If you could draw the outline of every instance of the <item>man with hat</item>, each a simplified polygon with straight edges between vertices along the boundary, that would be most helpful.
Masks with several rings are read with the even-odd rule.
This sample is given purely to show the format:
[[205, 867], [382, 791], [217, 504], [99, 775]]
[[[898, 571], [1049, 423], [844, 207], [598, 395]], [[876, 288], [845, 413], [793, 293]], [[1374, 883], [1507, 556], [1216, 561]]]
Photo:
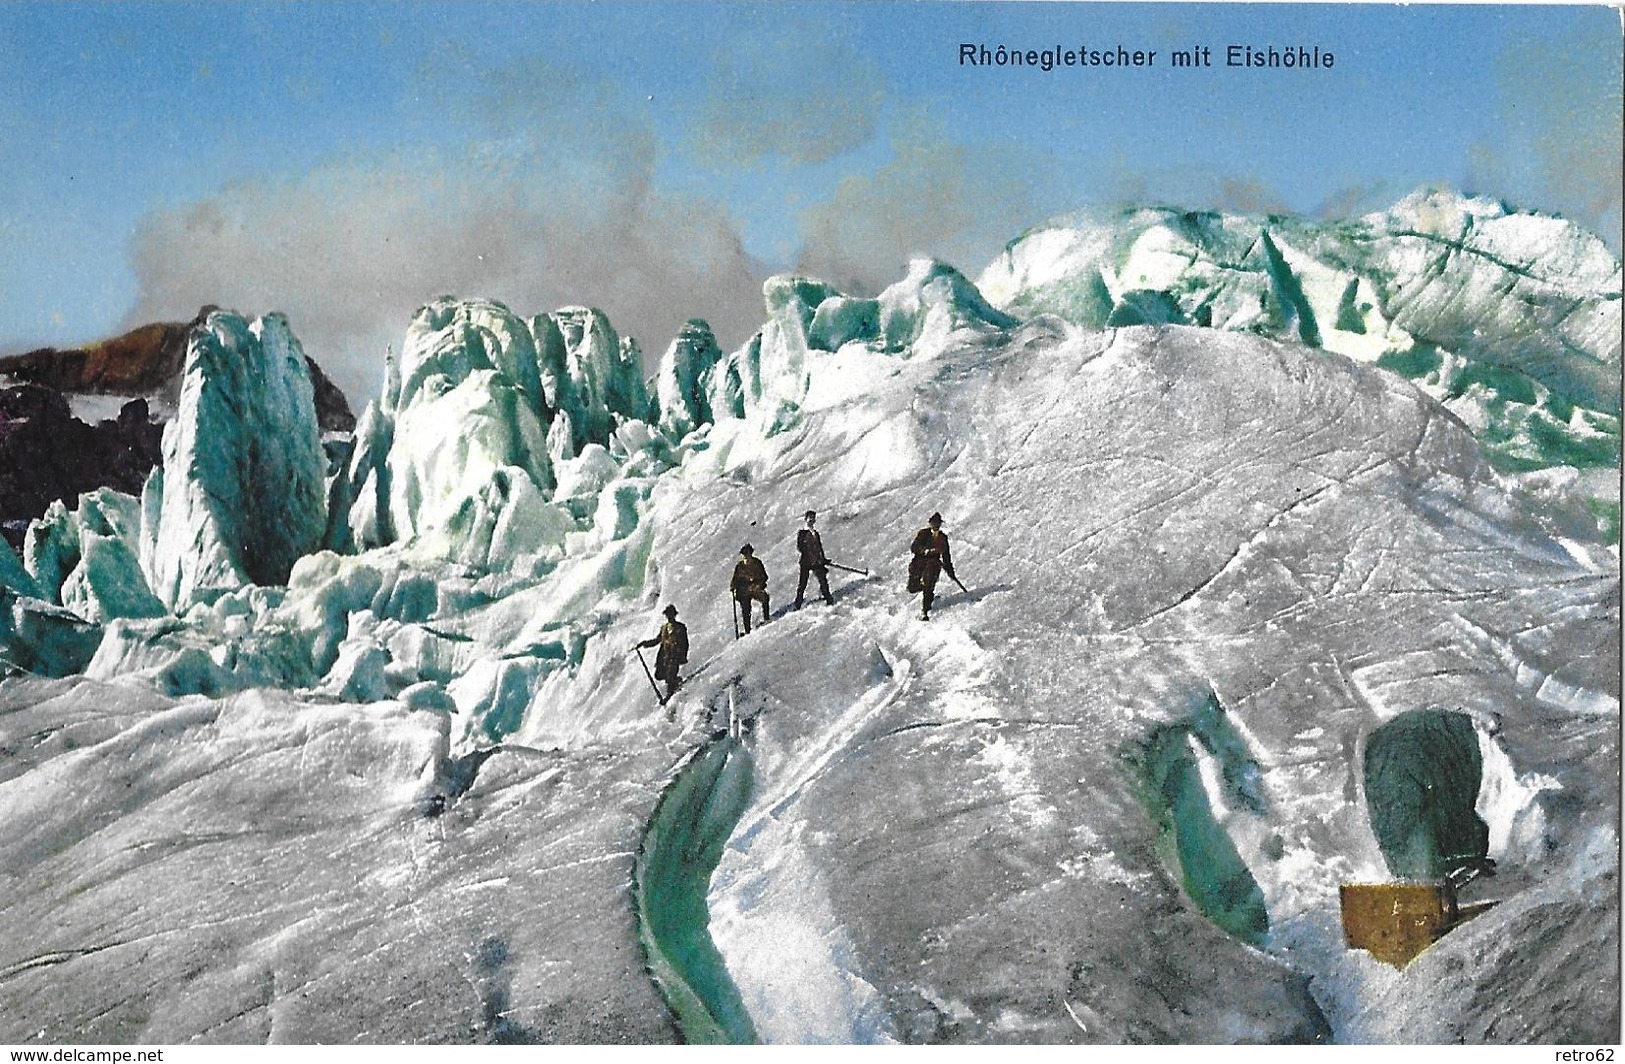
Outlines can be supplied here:
[[907, 588], [909, 593], [923, 592], [921, 620], [929, 620], [929, 611], [934, 598], [934, 588], [941, 573], [946, 571], [951, 579], [957, 580], [952, 562], [948, 538], [941, 530], [943, 519], [941, 513], [933, 513], [928, 520], [928, 527], [920, 529], [916, 534], [911, 545], [912, 558], [910, 563]]
[[677, 620], [678, 611], [674, 605], [667, 605], [663, 611], [667, 620], [655, 637], [637, 644], [637, 648], [659, 647], [654, 671], [657, 678], [665, 682], [668, 702], [681, 683], [679, 675], [681, 666], [686, 663], [688, 655], [688, 638], [686, 625]]
[[822, 548], [821, 539], [815, 528], [816, 512], [809, 509], [805, 514], [806, 527], [797, 533], [797, 547], [800, 558], [799, 576], [795, 608], [802, 608], [809, 573], [816, 574], [820, 590], [827, 604], [833, 605], [834, 601], [828, 585], [828, 571], [830, 563]]
[[741, 557], [734, 570], [730, 583], [730, 590], [742, 613], [744, 634], [751, 631], [751, 603], [758, 600], [761, 604], [763, 624], [770, 619], [769, 597], [767, 589], [768, 577], [763, 563], [754, 556], [753, 547], [747, 542], [740, 550]]

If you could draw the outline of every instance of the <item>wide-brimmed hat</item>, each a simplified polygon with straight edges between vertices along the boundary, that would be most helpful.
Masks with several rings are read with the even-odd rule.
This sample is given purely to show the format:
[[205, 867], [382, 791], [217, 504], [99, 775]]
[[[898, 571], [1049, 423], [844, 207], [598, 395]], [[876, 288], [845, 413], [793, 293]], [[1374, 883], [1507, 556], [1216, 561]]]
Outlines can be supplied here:
[[816, 516], [816, 512], [812, 510], [808, 510], [803, 516], [807, 519], [814, 519]]
[[662, 613], [669, 617], [674, 617], [677, 615], [678, 611], [675, 605], [667, 605]]
[[928, 523], [935, 524], [940, 524], [943, 522], [943, 518], [939, 511], [931, 515], [928, 519]]
[[748, 542], [740, 548], [740, 553], [746, 555], [751, 555], [753, 552], [753, 548]]

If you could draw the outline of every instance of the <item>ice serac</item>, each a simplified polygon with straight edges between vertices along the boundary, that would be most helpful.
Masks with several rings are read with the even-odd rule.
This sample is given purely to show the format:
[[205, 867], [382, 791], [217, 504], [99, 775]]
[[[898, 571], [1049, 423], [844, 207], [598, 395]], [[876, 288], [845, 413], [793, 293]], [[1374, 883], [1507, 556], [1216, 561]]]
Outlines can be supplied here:
[[151, 588], [168, 607], [179, 610], [249, 584], [283, 584], [295, 560], [319, 546], [326, 530], [325, 458], [321, 444], [310, 377], [301, 347], [281, 314], [271, 314], [249, 321], [234, 313], [215, 311], [190, 335], [177, 417], [165, 430], [162, 474], [147, 483], [156, 522], [143, 530], [143, 558]]
[[29, 673], [51, 677], [65, 676], [81, 671], [94, 653], [101, 629], [83, 618], [47, 599], [29, 571], [25, 569], [8, 544], [0, 543], [0, 677]]
[[568, 367], [568, 352], [564, 337], [554, 316], [543, 314], [531, 318], [529, 322], [537, 354], [538, 376], [545, 400], [554, 413], [548, 436], [548, 455], [555, 464], [577, 454], [575, 423], [580, 421], [580, 401]]
[[[1215, 327], [1143, 324], [1093, 332], [1047, 314], [1010, 327], [980, 311], [950, 275], [924, 267], [889, 298], [855, 299], [813, 282], [782, 281], [769, 323], [700, 380], [714, 420], [677, 440], [642, 416], [591, 405], [570, 350], [610, 351], [606, 330], [530, 318], [539, 402], [518, 359], [525, 346], [492, 306], [437, 301], [419, 319], [347, 472], [356, 532], [389, 543], [301, 557], [283, 588], [242, 587], [172, 618], [116, 617], [97, 627], [54, 604], [13, 595], [3, 615], [39, 673], [95, 652], [86, 677], [0, 684], [0, 791], [24, 828], [0, 837], [0, 1037], [95, 1041], [658, 1040], [723, 1032], [781, 1042], [1607, 1041], [1618, 1033], [1617, 980], [1549, 976], [1618, 971], [1619, 555], [1584, 521], [1494, 471], [1465, 423], [1406, 381], [1338, 354], [1250, 333], [1283, 319], [1261, 241], [1220, 217], [1164, 216], [1160, 232], [1134, 237], [1141, 273], [1098, 272], [1080, 299], [1151, 312], [1188, 246], [1219, 248], [1236, 287], [1192, 308]], [[1343, 946], [1337, 885], [1389, 876], [1383, 836], [1433, 824], [1405, 788], [1375, 817], [1361, 758], [1388, 722], [1426, 706], [1461, 715], [1448, 742], [1473, 763], [1497, 907], [1448, 935], [1401, 974]], [[831, 574], [836, 605], [812, 604], [735, 640], [724, 561], [752, 541], [783, 598], [804, 509], [818, 509], [826, 550], [861, 571]], [[1269, 240], [1328, 335], [1383, 336], [1368, 282], [1325, 266], [1306, 229], [1271, 221]], [[898, 586], [912, 536], [933, 509], [944, 513], [964, 591], [945, 584], [929, 622]], [[655, 633], [668, 602], [690, 627], [687, 681], [663, 713], [631, 648]], [[546, 438], [553, 486], [488, 460], [496, 447]], [[444, 530], [388, 528], [406, 475], [445, 518]], [[66, 587], [84, 527], [65, 512], [53, 572]], [[712, 1015], [668, 1017], [644, 962], [669, 994]], [[154, 483], [141, 520], [155, 527], [164, 498]], [[433, 466], [423, 431], [457, 460]], [[559, 545], [523, 559], [539, 532]], [[1409, 774], [1403, 756], [1378, 781]]]
[[760, 413], [771, 424], [783, 425], [785, 419], [804, 397], [807, 385], [809, 334], [817, 309], [827, 299], [841, 295], [834, 288], [818, 280], [792, 275], [770, 277], [764, 284], [763, 294], [768, 320], [762, 330], [759, 348], [754, 362], [759, 384], [757, 397]]
[[82, 495], [72, 520], [76, 526], [77, 558], [61, 583], [60, 604], [89, 621], [102, 624], [115, 618], [158, 617], [168, 612], [149, 586], [139, 560], [141, 520], [140, 501], [106, 488]]
[[981, 334], [1013, 328], [1017, 319], [992, 307], [969, 281], [950, 265], [921, 258], [911, 263], [907, 276], [872, 299], [845, 295], [823, 281], [796, 275], [777, 275], [764, 282], [763, 295], [768, 319], [760, 332], [713, 370], [707, 389], [715, 417], [746, 416], [771, 434], [790, 427], [806, 400], [814, 373], [850, 344], [871, 354], [907, 357], [914, 350], [936, 350], [956, 333]]
[[685, 323], [661, 359], [657, 375], [657, 394], [660, 412], [659, 427], [677, 439], [698, 427], [714, 420], [707, 384], [723, 355], [708, 323], [699, 319], [692, 319]]
[[80, 495], [72, 511], [59, 501], [51, 504], [43, 516], [31, 523], [25, 535], [24, 562], [34, 592], [95, 622], [114, 616], [150, 616], [165, 612], [150, 591], [138, 559], [142, 518], [141, 501], [109, 488], [101, 488]]
[[819, 303], [808, 330], [808, 342], [810, 346], [830, 352], [838, 351], [844, 344], [854, 341], [867, 342], [877, 339], [880, 334], [880, 302], [876, 299], [830, 295]]
[[398, 385], [377, 410], [365, 411], [351, 481], [359, 486], [349, 522], [357, 542], [412, 541], [434, 555], [482, 567], [554, 546], [544, 532], [554, 524], [544, 518], [555, 476], [547, 447], [547, 425], [553, 411], [545, 395], [537, 348], [529, 326], [498, 302], [444, 298], [423, 306], [409, 328], [399, 357]]
[[376, 402], [369, 402], [358, 421], [352, 438], [349, 460], [329, 481], [329, 522], [324, 547], [343, 552], [361, 551], [385, 545], [394, 539], [388, 508], [389, 490], [388, 453], [393, 437], [393, 418]]
[[166, 607], [150, 590], [138, 558], [141, 521], [140, 501], [107, 488], [81, 494], [73, 511], [55, 501], [41, 518], [31, 523], [25, 538], [24, 564], [19, 568], [8, 547], [0, 559], [0, 588], [11, 616], [0, 624], [0, 660], [11, 670], [55, 676], [81, 671], [88, 665], [104, 625], [118, 618], [147, 618], [165, 615]]
[[64, 581], [77, 564], [80, 552], [79, 527], [73, 513], [59, 500], [49, 505], [41, 517], [31, 522], [25, 536], [22, 558], [24, 567], [41, 597], [59, 603]]
[[[329, 530], [328, 542], [337, 549], [361, 550], [400, 543], [430, 557], [489, 571], [527, 570], [556, 564], [584, 515], [575, 503], [579, 478], [573, 470], [585, 454], [614, 455], [614, 469], [631, 469], [666, 443], [647, 423], [659, 413], [641, 377], [641, 356], [634, 341], [620, 338], [600, 310], [576, 307], [524, 320], [496, 301], [446, 297], [423, 306], [409, 327], [396, 368], [389, 370], [383, 397], [363, 413], [352, 458], [336, 484], [335, 495], [346, 505], [346, 519]], [[690, 411], [682, 402], [703, 399], [702, 366], [686, 366], [686, 401], [673, 400], [673, 416], [710, 418], [708, 406]]]
[[1561, 218], [1511, 210], [1499, 202], [1424, 188], [1385, 210], [1351, 221], [1316, 222], [1285, 216], [1262, 217], [1156, 208], [1082, 212], [1041, 225], [1012, 242], [978, 280], [995, 305], [1016, 313], [1050, 312], [1086, 327], [1177, 322], [1291, 339], [1370, 362], [1409, 378], [1470, 425], [1498, 471], [1523, 476], [1534, 493], [1584, 500], [1609, 539], [1619, 536], [1621, 274], [1619, 261], [1596, 236]]
[[1014, 327], [1016, 319], [990, 305], [974, 285], [950, 265], [935, 260], [917, 259], [910, 263], [907, 276], [882, 292], [878, 300], [879, 331], [886, 351], [892, 353], [904, 351], [923, 341], [922, 346], [939, 346], [956, 330], [1000, 330]]
[[0, 587], [21, 595], [38, 598], [39, 590], [32, 576], [26, 570], [15, 552], [6, 543], [4, 551], [0, 551]]
[[571, 383], [568, 405], [562, 396], [559, 408], [569, 411], [574, 432], [574, 450], [578, 450], [587, 443], [607, 444], [617, 424], [626, 420], [649, 420], [650, 412], [640, 356], [636, 344], [620, 337], [601, 310], [585, 307], [565, 307], [550, 316], [565, 344], [564, 377]]
[[19, 568], [9, 546], [0, 558], [0, 595], [11, 618], [0, 622], [0, 658], [11, 670], [60, 677], [87, 669], [106, 625], [126, 617], [162, 617], [168, 610], [151, 589], [141, 566], [141, 501], [106, 486], [81, 495], [72, 511], [59, 502], [50, 505], [40, 519], [29, 523], [23, 546], [23, 564]]
[[1573, 405], [1619, 414], [1620, 404], [1621, 317], [1621, 266], [1599, 238], [1560, 218], [1513, 211], [1496, 201], [1423, 189], [1367, 221], [1382, 237], [1373, 248], [1373, 265], [1389, 279], [1380, 291], [1387, 317], [1407, 333], [1474, 360], [1518, 369]]

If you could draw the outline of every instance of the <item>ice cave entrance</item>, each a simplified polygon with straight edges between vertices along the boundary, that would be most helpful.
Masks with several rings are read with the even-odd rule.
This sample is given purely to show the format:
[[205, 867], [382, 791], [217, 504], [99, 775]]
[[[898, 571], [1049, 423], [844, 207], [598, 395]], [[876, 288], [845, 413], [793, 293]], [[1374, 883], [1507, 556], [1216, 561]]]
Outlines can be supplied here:
[[1475, 809], [1482, 780], [1483, 764], [1476, 730], [1466, 714], [1438, 709], [1421, 709], [1404, 712], [1374, 730], [1367, 739], [1364, 760], [1364, 786], [1369, 819], [1388, 868], [1397, 879], [1443, 880], [1465, 869], [1482, 867], [1488, 854], [1489, 827]]
[[1363, 771], [1368, 817], [1394, 882], [1341, 884], [1340, 901], [1346, 943], [1400, 969], [1450, 930], [1496, 904], [1492, 900], [1464, 906], [1458, 904], [1456, 889], [1488, 867], [1489, 827], [1476, 810], [1485, 768], [1477, 731], [1466, 714], [1438, 709], [1408, 710], [1377, 728], [1366, 740]]

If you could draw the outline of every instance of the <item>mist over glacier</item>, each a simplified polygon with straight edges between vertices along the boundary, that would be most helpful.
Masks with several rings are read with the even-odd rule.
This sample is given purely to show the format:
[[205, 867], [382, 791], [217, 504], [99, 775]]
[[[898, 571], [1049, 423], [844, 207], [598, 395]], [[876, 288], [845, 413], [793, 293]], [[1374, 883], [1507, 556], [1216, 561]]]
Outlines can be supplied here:
[[[762, 329], [732, 352], [700, 320], [685, 325], [646, 382], [639, 345], [587, 306], [525, 316], [489, 299], [433, 298], [416, 315], [353, 435], [319, 440], [299, 344], [282, 318], [211, 314], [190, 342], [180, 413], [141, 499], [103, 489], [36, 521], [21, 557], [3, 553], [0, 805], [19, 828], [0, 841], [0, 1016], [7, 1041], [311, 1041], [1602, 1042], [1618, 1036], [1619, 509], [1597, 472], [1618, 467], [1619, 262], [1573, 225], [1433, 192], [1345, 227], [1176, 212], [1055, 220], [1022, 236], [973, 283], [947, 264], [922, 260], [873, 299], [803, 276], [768, 280]], [[1498, 873], [1473, 888], [1498, 903], [1398, 971], [1342, 944], [1337, 885], [1402, 875], [1375, 827], [1364, 751], [1377, 728], [1418, 710], [1442, 710], [1478, 756], [1476, 810]], [[930, 622], [903, 591], [910, 535], [941, 510], [966, 590], [945, 586]], [[632, 654], [671, 603], [692, 633], [687, 683], [663, 711]], [[836, 605], [787, 610], [802, 511], [813, 508], [833, 559]], [[736, 641], [725, 585], [746, 541], [769, 567], [776, 619]]]

